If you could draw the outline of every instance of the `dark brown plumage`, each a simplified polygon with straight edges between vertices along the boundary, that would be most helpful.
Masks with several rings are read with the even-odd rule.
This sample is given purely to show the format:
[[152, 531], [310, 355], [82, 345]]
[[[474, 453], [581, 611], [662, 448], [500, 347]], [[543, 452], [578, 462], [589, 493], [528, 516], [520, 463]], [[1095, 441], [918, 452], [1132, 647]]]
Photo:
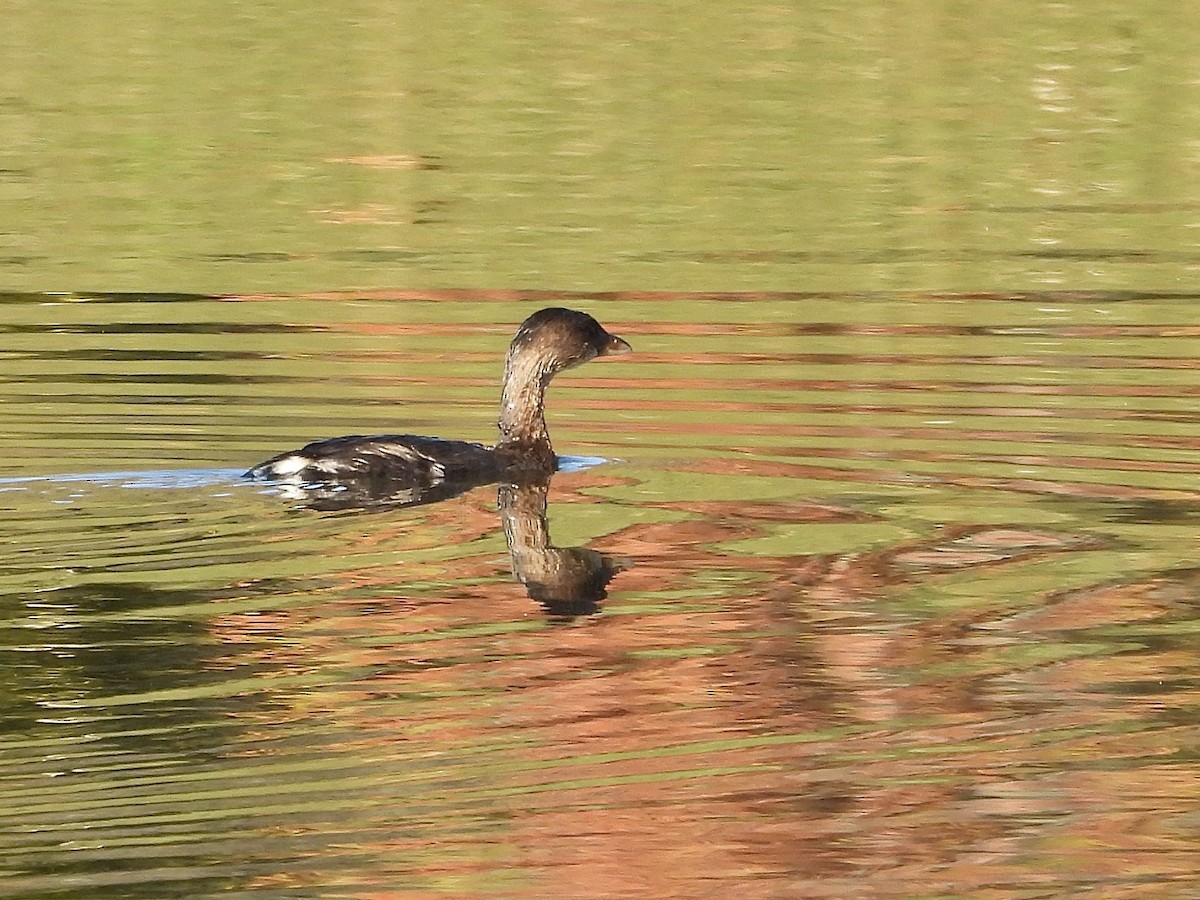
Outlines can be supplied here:
[[609, 333], [586, 313], [560, 308], [548, 308], [532, 314], [517, 331], [507, 353], [498, 426], [501, 438], [493, 449], [477, 443], [403, 434], [340, 437], [313, 442], [300, 449], [279, 454], [248, 470], [246, 477], [312, 485], [369, 485], [376, 494], [392, 493], [401, 503], [419, 500], [424, 491], [443, 485], [469, 486], [495, 481], [508, 471], [554, 471], [556, 460], [544, 419], [544, 394], [554, 374], [597, 357], [626, 353], [632, 349], [624, 340]]

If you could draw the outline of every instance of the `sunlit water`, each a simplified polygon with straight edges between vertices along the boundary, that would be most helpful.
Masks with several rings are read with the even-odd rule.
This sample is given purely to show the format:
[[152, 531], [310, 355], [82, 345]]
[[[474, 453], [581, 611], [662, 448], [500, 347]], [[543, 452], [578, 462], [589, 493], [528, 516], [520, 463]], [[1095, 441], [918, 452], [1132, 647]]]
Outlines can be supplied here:
[[[128, 0], [112, 4], [7, 4], [0, 43], [0, 894], [20, 898], [616, 898], [1163, 897], [1200, 897], [1197, 610], [1200, 605], [1200, 352], [1199, 3], [631, 3], [238, 3], [236, 13]], [[487, 441], [494, 433], [503, 352], [516, 323], [546, 304], [588, 309], [636, 351], [562, 374], [549, 393], [551, 433], [567, 463], [550, 483], [482, 487], [443, 502], [355, 509], [239, 478], [248, 465], [314, 438], [395, 430]]]
[[[540, 499], [483, 488], [437, 504], [362, 512], [324, 512], [238, 475], [249, 464], [310, 437], [395, 429], [487, 440], [493, 428], [501, 358], [513, 325], [538, 304], [456, 295], [451, 303], [397, 296], [373, 299], [6, 298], [0, 552], [3, 742], [0, 746], [0, 889], [10, 896], [347, 896], [762, 897], [963, 894], [985, 885], [1001, 896], [1044, 896], [1094, 888], [1106, 896], [1182, 896], [1200, 889], [1196, 873], [1196, 524], [1200, 514], [1194, 298], [1021, 297], [562, 296], [629, 340], [636, 353], [560, 375], [548, 397], [555, 447], [577, 458]], [[597, 571], [587, 602], [554, 603], [517, 576], [551, 553]]]

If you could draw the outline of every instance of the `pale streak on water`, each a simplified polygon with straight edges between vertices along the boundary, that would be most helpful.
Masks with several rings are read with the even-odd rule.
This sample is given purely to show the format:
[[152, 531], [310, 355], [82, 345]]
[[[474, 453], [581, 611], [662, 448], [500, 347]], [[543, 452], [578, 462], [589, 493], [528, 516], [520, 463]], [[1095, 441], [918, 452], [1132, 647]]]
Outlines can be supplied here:
[[0, 893], [22, 897], [605, 897], [994, 895], [1184, 896], [1196, 893], [1196, 630], [1200, 452], [1195, 377], [1200, 346], [1192, 296], [950, 296], [564, 295], [633, 343], [635, 355], [565, 374], [550, 393], [550, 425], [560, 452], [580, 457], [549, 488], [547, 548], [588, 548], [615, 562], [595, 610], [567, 616], [539, 604], [514, 577], [493, 487], [424, 507], [323, 513], [236, 476], [261, 457], [316, 436], [395, 429], [487, 440], [493, 422], [499, 361], [513, 324], [546, 298], [396, 296], [230, 300], [6, 297], [0, 440], [0, 678]]

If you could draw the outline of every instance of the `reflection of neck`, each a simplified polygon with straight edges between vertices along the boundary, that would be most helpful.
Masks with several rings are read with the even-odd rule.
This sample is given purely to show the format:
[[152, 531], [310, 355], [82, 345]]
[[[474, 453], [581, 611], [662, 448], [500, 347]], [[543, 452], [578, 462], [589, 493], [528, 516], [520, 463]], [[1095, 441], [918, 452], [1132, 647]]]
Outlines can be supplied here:
[[515, 575], [524, 582], [523, 574], [534, 573], [545, 568], [545, 554], [551, 548], [546, 513], [549, 478], [517, 484], [510, 483], [502, 484], [499, 490], [498, 504]]
[[554, 456], [544, 417], [544, 396], [552, 374], [545, 362], [528, 353], [520, 354], [510, 352], [506, 363], [499, 421], [500, 441], [496, 447], [497, 452], [514, 460], [544, 465], [553, 462]]

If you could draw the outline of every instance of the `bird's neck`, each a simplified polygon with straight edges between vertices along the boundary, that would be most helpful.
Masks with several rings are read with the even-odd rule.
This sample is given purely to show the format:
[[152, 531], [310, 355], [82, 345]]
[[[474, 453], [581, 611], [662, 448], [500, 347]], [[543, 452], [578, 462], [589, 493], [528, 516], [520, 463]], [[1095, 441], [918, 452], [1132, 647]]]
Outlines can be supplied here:
[[547, 460], [553, 462], [554, 456], [545, 421], [544, 410], [545, 393], [552, 375], [548, 368], [537, 360], [526, 356], [510, 354], [506, 362], [499, 420], [500, 440], [495, 449], [502, 455], [543, 463]]

